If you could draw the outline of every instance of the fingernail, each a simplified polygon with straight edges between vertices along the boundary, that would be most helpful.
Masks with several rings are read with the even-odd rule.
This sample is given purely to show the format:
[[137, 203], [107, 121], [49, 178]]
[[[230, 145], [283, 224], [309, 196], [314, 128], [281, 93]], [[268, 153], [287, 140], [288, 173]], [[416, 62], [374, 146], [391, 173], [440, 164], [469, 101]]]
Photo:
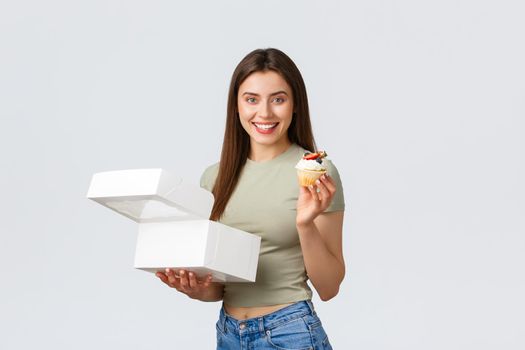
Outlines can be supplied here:
[[184, 275], [185, 273], [185, 272], [183, 269], [181, 272], [180, 270], [180, 275]]
[[192, 277], [193, 277], [193, 273], [191, 272], [189, 272], [189, 276]]
[[321, 178], [321, 179], [325, 180], [326, 179], [326, 175], [322, 175]]
[[169, 273], [170, 271], [169, 267], [168, 269], [167, 267], [165, 270], [166, 273]]
[[313, 185], [309, 185], [308, 187], [309, 189], [313, 189]]
[[320, 180], [316, 180], [316, 184], [320, 184]]

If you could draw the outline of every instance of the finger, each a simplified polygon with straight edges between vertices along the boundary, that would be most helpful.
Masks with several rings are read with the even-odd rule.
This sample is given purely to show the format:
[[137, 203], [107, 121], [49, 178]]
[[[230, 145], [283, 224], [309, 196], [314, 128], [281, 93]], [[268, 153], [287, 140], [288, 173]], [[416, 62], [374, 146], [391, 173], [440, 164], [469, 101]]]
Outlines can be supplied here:
[[188, 288], [189, 284], [186, 271], [184, 270], [180, 270], [179, 272], [180, 280], [180, 284], [183, 289]]
[[178, 289], [179, 288], [179, 284], [176, 279], [175, 283], [171, 283], [169, 280], [168, 276], [164, 273], [160, 272], [157, 272], [156, 274], [161, 280], [163, 282], [169, 287]]
[[208, 274], [208, 275], [204, 281], [203, 285], [205, 288], [209, 287], [209, 286], [211, 283], [212, 279], [212, 275], [210, 274]]
[[188, 273], [189, 277], [189, 284], [190, 288], [193, 288], [197, 287], [197, 280], [195, 274], [196, 273], [190, 272]]
[[310, 194], [315, 201], [317, 203], [319, 200], [320, 199], [318, 194], [317, 192], [317, 188], [312, 185], [311, 185], [308, 187]]
[[333, 194], [329, 192], [329, 190], [322, 184], [320, 185], [319, 185], [321, 198], [320, 205], [319, 207], [321, 211], [325, 211], [329, 206], [332, 200], [333, 196]]
[[325, 201], [331, 198], [331, 194], [325, 185], [319, 179], [318, 181], [317, 179], [316, 184], [319, 189], [319, 196], [321, 201]]
[[179, 276], [176, 275], [174, 271], [170, 269], [166, 269], [167, 272], [166, 275], [168, 279], [168, 284], [169, 286], [178, 290], [180, 289], [180, 280]]
[[166, 273], [169, 283], [172, 284], [178, 284], [177, 278], [174, 273], [174, 271], [168, 268], [166, 269]]
[[317, 192], [317, 187], [316, 187], [312, 185], [308, 186], [309, 195], [313, 200], [313, 202], [316, 207], [319, 206], [319, 195]]
[[155, 275], [163, 282], [167, 284], [169, 284], [168, 277], [163, 273], [159, 271], [158, 273], [157, 271]]
[[310, 194], [309, 188], [304, 186], [300, 186], [300, 196], [299, 194], [300, 198], [302, 196], [309, 196]]
[[308, 189], [310, 196], [311, 196], [315, 199], [317, 196], [318, 198], [316, 190], [313, 185], [309, 185], [308, 188]]
[[332, 195], [336, 192], [336, 188], [335, 184], [333, 180], [328, 174], [324, 174], [321, 178], [322, 181], [324, 185], [325, 185]]

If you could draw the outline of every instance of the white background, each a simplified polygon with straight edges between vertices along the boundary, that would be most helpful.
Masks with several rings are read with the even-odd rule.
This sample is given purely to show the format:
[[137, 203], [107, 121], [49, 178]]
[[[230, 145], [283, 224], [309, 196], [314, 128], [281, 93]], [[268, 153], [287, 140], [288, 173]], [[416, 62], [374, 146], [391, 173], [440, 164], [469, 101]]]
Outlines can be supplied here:
[[0, 349], [213, 349], [215, 340], [214, 325], [221, 304], [193, 301], [160, 283], [153, 275], [132, 268], [137, 224], [85, 198], [93, 172], [132, 168], [159, 167], [183, 172], [188, 181], [197, 183], [204, 168], [218, 159], [223, 135], [228, 83], [234, 68], [246, 53], [261, 47], [276, 47], [286, 52], [299, 66], [307, 85], [318, 147], [326, 149], [341, 173], [347, 205], [344, 240], [347, 274], [337, 298], [323, 304], [316, 295], [314, 301], [335, 349], [477, 349], [525, 349], [525, 236], [524, 134], [525, 98], [525, 4], [520, 1], [443, 0], [439, 1], [185, 1], [16, 1], [0, 3], [0, 218]]

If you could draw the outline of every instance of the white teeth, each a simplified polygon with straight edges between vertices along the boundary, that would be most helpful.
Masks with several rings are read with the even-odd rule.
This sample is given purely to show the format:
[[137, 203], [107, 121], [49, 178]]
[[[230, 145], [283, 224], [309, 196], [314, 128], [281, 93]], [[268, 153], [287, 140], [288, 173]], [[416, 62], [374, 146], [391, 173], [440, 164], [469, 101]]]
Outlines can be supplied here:
[[276, 126], [277, 124], [278, 123], [270, 124], [260, 124], [254, 123], [256, 127], [262, 129], [266, 129], [264, 130], [270, 129]]

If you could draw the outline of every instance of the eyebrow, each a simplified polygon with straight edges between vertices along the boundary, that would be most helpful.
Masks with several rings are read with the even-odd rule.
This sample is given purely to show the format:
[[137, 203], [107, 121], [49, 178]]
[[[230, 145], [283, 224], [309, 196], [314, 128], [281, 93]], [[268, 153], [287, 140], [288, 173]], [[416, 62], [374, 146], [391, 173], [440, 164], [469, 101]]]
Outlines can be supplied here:
[[[281, 90], [273, 93], [269, 95], [272, 96], [280, 94], [284, 94], [288, 96], [288, 94], [284, 91]], [[242, 95], [242, 96], [247, 95], [261, 96], [259, 94], [250, 92], [244, 92]]]

